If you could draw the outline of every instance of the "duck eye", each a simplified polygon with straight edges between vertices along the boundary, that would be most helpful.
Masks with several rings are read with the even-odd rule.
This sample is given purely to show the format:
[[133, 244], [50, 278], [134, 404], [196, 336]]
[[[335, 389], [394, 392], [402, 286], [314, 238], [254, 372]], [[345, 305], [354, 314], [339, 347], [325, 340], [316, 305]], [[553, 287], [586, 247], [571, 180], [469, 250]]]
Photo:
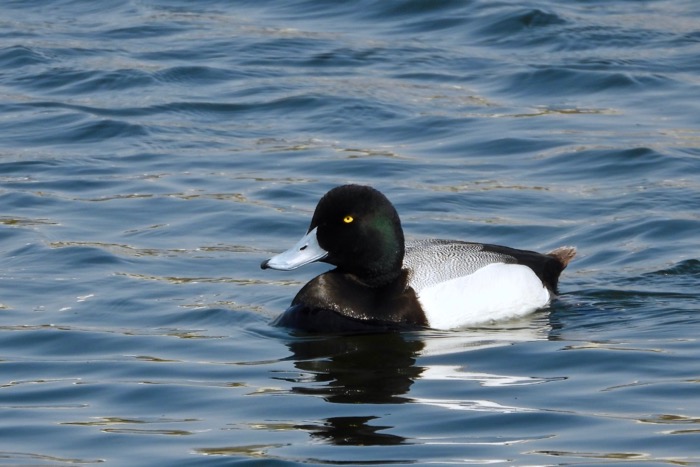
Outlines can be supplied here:
[[352, 216], [348, 215], [347, 215], [343, 218], [343, 222], [347, 224], [353, 223], [354, 219]]

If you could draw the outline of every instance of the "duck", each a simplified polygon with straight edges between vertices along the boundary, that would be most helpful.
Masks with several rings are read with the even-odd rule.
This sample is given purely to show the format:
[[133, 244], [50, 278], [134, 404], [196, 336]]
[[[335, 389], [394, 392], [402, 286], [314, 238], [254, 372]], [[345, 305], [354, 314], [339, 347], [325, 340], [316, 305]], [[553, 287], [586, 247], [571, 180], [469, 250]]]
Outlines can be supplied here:
[[361, 332], [428, 329], [448, 330], [513, 319], [546, 307], [557, 297], [559, 276], [576, 254], [576, 247], [563, 246], [546, 254], [496, 245], [455, 240], [425, 239], [406, 241], [397, 210], [385, 195], [371, 186], [349, 184], [332, 188], [319, 200], [305, 235], [289, 249], [261, 262], [261, 269], [289, 271], [319, 261], [336, 267], [313, 278], [300, 289], [287, 309], [273, 321], [273, 325], [309, 332]]

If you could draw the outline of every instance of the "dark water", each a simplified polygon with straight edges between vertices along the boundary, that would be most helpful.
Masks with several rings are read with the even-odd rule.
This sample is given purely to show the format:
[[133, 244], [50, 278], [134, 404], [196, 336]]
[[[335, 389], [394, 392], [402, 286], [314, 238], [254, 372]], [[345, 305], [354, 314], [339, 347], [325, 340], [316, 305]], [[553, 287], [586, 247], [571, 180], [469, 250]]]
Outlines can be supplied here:
[[[700, 465], [700, 3], [694, 0], [428, 1], [24, 1], [3, 1], [0, 16], [0, 463], [16, 465], [152, 465], [307, 464]], [[259, 270], [258, 263], [301, 237], [318, 198], [330, 187], [350, 181], [375, 185], [395, 201], [408, 236], [455, 238], [544, 250], [567, 244], [578, 246], [579, 255], [562, 276], [560, 301], [527, 319], [465, 330], [372, 336], [299, 336], [267, 325], [322, 265], [287, 273]]]

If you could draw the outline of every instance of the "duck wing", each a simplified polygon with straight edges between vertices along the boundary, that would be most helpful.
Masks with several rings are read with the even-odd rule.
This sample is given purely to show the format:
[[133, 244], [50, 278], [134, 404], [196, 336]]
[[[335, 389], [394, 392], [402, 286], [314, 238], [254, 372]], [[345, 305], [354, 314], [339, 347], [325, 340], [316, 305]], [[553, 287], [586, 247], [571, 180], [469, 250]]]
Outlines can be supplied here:
[[417, 291], [460, 277], [467, 276], [492, 263], [513, 264], [522, 264], [532, 269], [546, 287], [556, 293], [559, 276], [570, 260], [575, 256], [576, 250], [572, 247], [561, 247], [547, 254], [495, 245], [450, 240], [428, 239], [407, 242], [403, 266], [409, 270], [409, 284]]

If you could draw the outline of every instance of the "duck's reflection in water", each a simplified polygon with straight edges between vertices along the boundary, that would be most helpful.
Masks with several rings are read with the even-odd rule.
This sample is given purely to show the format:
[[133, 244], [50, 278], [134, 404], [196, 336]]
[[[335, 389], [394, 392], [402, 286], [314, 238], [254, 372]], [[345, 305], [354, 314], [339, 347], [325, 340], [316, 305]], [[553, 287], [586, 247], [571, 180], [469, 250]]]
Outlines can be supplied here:
[[[543, 380], [526, 376], [478, 373], [468, 371], [464, 363], [455, 365], [449, 356], [442, 365], [436, 357], [495, 347], [509, 346], [516, 342], [546, 340], [551, 327], [544, 316], [476, 329], [451, 332], [428, 331], [408, 333], [385, 333], [358, 335], [333, 335], [297, 337], [286, 343], [293, 354], [288, 358], [301, 373], [284, 379], [292, 383], [292, 393], [318, 396], [331, 403], [348, 404], [389, 404], [418, 403], [458, 410], [516, 411], [528, 408], [504, 406], [494, 403], [485, 405], [484, 401], [429, 399], [409, 395], [411, 387], [418, 379], [433, 380], [475, 381], [485, 386], [539, 384]], [[337, 416], [295, 426], [315, 438], [338, 445], [391, 445], [411, 442], [405, 438], [389, 433], [394, 427], [381, 425], [373, 414], [364, 413], [360, 416]], [[422, 366], [416, 363], [421, 356], [430, 358], [430, 366]]]
[[382, 433], [379, 431], [394, 428], [391, 426], [369, 425], [369, 421], [379, 418], [374, 416], [346, 416], [344, 417], [331, 417], [324, 420], [323, 423], [316, 425], [297, 425], [295, 428], [304, 430], [309, 432], [312, 437], [326, 441], [336, 445], [363, 446], [375, 445], [376, 446], [381, 445], [385, 446], [403, 444], [406, 442], [406, 438], [388, 433]]
[[331, 336], [293, 341], [288, 344], [294, 355], [289, 358], [295, 361], [295, 367], [313, 377], [307, 384], [293, 387], [293, 393], [319, 395], [329, 402], [354, 404], [359, 403], [376, 404], [405, 402], [410, 400], [402, 396], [409, 392], [410, 387], [424, 369], [415, 365], [416, 359], [425, 345], [416, 335], [395, 333], [346, 336]]
[[[416, 366], [416, 358], [424, 348], [424, 342], [415, 334], [385, 333], [381, 334], [330, 336], [298, 339], [288, 343], [294, 364], [305, 376], [292, 382], [301, 384], [293, 386], [292, 391], [298, 394], [322, 396], [327, 402], [347, 404], [395, 404], [412, 401], [406, 395], [414, 381], [423, 373], [423, 368]], [[317, 424], [305, 424], [296, 427], [308, 432], [311, 436], [338, 445], [392, 445], [404, 443], [406, 438], [382, 432], [393, 427], [369, 424], [376, 416], [343, 416], [324, 419]]]

